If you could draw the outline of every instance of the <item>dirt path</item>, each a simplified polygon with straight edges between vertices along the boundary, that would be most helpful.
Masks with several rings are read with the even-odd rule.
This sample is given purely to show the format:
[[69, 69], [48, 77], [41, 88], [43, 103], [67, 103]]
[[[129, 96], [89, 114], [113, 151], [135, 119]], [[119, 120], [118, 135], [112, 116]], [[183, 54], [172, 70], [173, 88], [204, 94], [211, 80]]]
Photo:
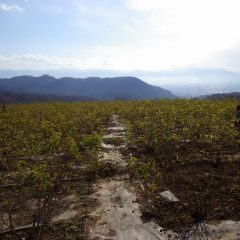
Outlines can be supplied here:
[[[138, 203], [136, 203], [136, 195], [133, 188], [128, 181], [128, 176], [119, 176], [118, 179], [106, 179], [95, 185], [96, 192], [90, 196], [93, 198], [99, 203], [95, 210], [89, 215], [96, 220], [94, 225], [90, 230], [90, 239], [99, 239], [103, 240], [107, 239], [122, 240], [163, 240], [168, 239], [165, 234], [160, 232], [161, 229], [152, 222], [146, 222], [141, 218], [141, 214]], [[109, 162], [123, 167], [127, 165], [126, 159], [124, 157], [120, 152], [120, 148], [126, 148], [125, 144], [118, 145], [102, 143], [103, 150], [100, 157], [101, 161]], [[107, 129], [109, 133], [104, 135], [104, 139], [111, 139], [118, 138], [125, 139], [125, 128], [119, 121], [116, 115], [112, 117], [111, 126]]]
[[[94, 187], [96, 191], [90, 197], [96, 201], [96, 208], [89, 215], [93, 220], [94, 223], [90, 229], [90, 239], [101, 240], [159, 240], [182, 239], [196, 240], [203, 239], [207, 239], [236, 240], [240, 240], [240, 222], [224, 221], [218, 224], [205, 224], [203, 230], [199, 229], [202, 225], [198, 225], [189, 230], [188, 237], [184, 236], [183, 237], [177, 236], [173, 233], [164, 231], [153, 222], [144, 220], [139, 209], [139, 205], [136, 201], [137, 196], [126, 175], [124, 176], [117, 176], [99, 181]], [[112, 126], [107, 129], [108, 133], [102, 137], [108, 142], [112, 144], [102, 143], [102, 151], [100, 155], [100, 161], [108, 162], [124, 168], [127, 164], [127, 159], [121, 154], [120, 149], [124, 149], [127, 147], [125, 141], [125, 128], [119, 121], [118, 116], [113, 115], [110, 125]], [[122, 140], [120, 145], [115, 145], [109, 140], [113, 140], [120, 137]]]

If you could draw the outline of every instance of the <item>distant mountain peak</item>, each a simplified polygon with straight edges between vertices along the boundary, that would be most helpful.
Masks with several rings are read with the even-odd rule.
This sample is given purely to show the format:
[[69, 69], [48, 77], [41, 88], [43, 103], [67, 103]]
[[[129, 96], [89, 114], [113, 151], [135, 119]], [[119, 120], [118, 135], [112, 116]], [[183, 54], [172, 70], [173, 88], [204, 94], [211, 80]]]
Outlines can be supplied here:
[[169, 91], [165, 89], [148, 84], [140, 79], [138, 78], [129, 76], [125, 77], [103, 78], [96, 77], [80, 78], [72, 78], [68, 77], [60, 78], [55, 78], [46, 74], [39, 77], [23, 76], [16, 77], [8, 79], [0, 79], [0, 86], [1, 90], [10, 92], [21, 93], [29, 93], [48, 94], [62, 96], [84, 96], [92, 98], [102, 99], [109, 100], [118, 98], [123, 99], [146, 99], [169, 98], [175, 98], [175, 96]]
[[55, 78], [47, 74], [42, 74], [44, 75], [39, 76], [43, 78], [46, 77]]

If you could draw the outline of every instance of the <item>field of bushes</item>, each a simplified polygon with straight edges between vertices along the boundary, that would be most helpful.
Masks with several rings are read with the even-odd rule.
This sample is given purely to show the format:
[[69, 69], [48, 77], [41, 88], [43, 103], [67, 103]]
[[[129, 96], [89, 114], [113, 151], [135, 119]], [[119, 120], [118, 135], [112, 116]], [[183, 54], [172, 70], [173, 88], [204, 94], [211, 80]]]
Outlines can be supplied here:
[[[142, 212], [145, 217], [152, 218], [162, 227], [179, 232], [183, 232], [199, 221], [216, 221], [226, 219], [239, 220], [240, 207], [240, 131], [236, 126], [236, 110], [237, 102], [233, 100], [212, 101], [208, 100], [147, 100], [143, 101], [116, 101], [110, 102], [34, 104], [9, 105], [4, 108], [0, 109], [0, 227], [0, 238], [7, 239], [20, 239], [24, 236], [28, 239], [86, 239], [86, 210], [91, 204], [87, 198], [92, 190], [92, 184], [97, 180], [118, 172], [115, 166], [104, 165], [98, 161], [98, 154], [101, 148], [102, 135], [112, 115], [117, 114], [125, 125], [127, 130], [127, 152], [131, 154], [125, 173], [129, 173], [131, 181], [135, 184], [140, 182], [143, 187], [138, 189], [138, 200], [141, 204]], [[52, 216], [64, 208], [64, 200], [69, 195], [74, 196], [78, 201], [80, 212], [75, 219], [56, 223], [51, 221]], [[165, 201], [158, 193], [170, 189], [181, 201], [173, 203]], [[14, 230], [16, 226], [25, 226], [22, 231]]]

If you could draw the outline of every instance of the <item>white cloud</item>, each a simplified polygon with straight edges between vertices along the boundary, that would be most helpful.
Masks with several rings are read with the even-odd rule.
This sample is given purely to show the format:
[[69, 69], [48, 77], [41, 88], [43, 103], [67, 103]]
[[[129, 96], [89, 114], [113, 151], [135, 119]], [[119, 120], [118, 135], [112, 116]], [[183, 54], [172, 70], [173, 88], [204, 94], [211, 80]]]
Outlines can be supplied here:
[[238, 31], [240, 19], [239, 9], [240, 7], [240, 0], [234, 0], [166, 0], [126, 0], [126, 6], [141, 19], [135, 28], [132, 33], [136, 35], [139, 39], [136, 43], [138, 49], [147, 59], [151, 58], [161, 68], [168, 68], [181, 67], [187, 65], [207, 65], [211, 63], [209, 59], [223, 51], [232, 47], [240, 42], [240, 32]]
[[[66, 42], [66, 49], [76, 49], [76, 51], [66, 58], [58, 58], [32, 54], [7, 57], [3, 61], [0, 57], [0, 67], [7, 66], [14, 66], [17, 68], [55, 68], [59, 67], [86, 68], [106, 68], [118, 70], [132, 70], [136, 69], [149, 70], [162, 70], [191, 67], [221, 67], [229, 69], [233, 69], [240, 72], [240, 65], [234, 62], [238, 62], [240, 49], [240, 33], [239, 29], [240, 17], [239, 11], [240, 7], [240, 0], [136, 0], [110, 1], [109, 5], [102, 4], [107, 1], [90, 1], [66, 0], [64, 1], [58, 1], [67, 3], [66, 7], [57, 2], [52, 6], [54, 14], [57, 7], [62, 8], [64, 13], [62, 17], [71, 23], [70, 25], [79, 26], [79, 28], [74, 28], [76, 34], [81, 33], [82, 29], [86, 29], [91, 30], [91, 33], [86, 32], [83, 38], [87, 38], [84, 44], [72, 45]], [[45, 4], [47, 11], [51, 5]], [[81, 54], [84, 59], [77, 57]], [[4, 7], [0, 3], [0, 10]], [[34, 49], [35, 53], [39, 49]], [[71, 32], [68, 37], [71, 38]]]
[[12, 5], [2, 4], [0, 4], [0, 11], [14, 11], [23, 12], [24, 10], [23, 8], [16, 4]]
[[107, 61], [103, 59], [98, 59], [90, 58], [86, 60], [83, 59], [73, 58], [49, 57], [38, 54], [24, 54], [22, 55], [13, 55], [8, 57], [1, 55], [0, 56], [0, 69], [40, 69], [38, 70], [43, 69], [43, 70], [48, 69], [71, 68], [81, 69], [96, 68], [104, 68], [107, 66], [109, 66]]
[[146, 1], [142, 0], [127, 0], [127, 3], [126, 1], [127, 6], [135, 10], [140, 11], [149, 11], [158, 9], [161, 5], [161, 1], [159, 0], [150, 0]]
[[240, 42], [239, 44], [227, 49], [225, 49], [214, 56], [211, 57], [209, 61], [211, 66], [223, 68], [225, 68], [232, 71], [239, 72], [240, 72], [240, 61], [239, 63], [240, 55]]

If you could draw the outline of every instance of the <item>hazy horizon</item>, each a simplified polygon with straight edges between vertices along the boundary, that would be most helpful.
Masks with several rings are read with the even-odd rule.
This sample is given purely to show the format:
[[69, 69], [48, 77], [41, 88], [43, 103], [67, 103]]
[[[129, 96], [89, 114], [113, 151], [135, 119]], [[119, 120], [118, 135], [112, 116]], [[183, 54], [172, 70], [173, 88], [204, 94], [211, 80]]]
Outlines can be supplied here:
[[[40, 0], [0, 0], [0, 25], [2, 34], [0, 41], [0, 70], [36, 70], [44, 72], [55, 71], [62, 69], [80, 71], [98, 71], [134, 72], [145, 71], [149, 72], [174, 71], [182, 71], [190, 69], [223, 69], [234, 72], [240, 72], [240, 64], [238, 60], [240, 56], [240, 33], [238, 29], [240, 18], [238, 11], [240, 4], [239, 0], [184, 0], [180, 1], [176, 0], [165, 1], [161, 0], [121, 0], [117, 1], [113, 0], [106, 1], [102, 0], [83, 1], [79, 0], [53, 0], [48, 2]], [[165, 79], [159, 78], [151, 81], [155, 84], [163, 84]], [[174, 83], [174, 79], [168, 78], [165, 83]], [[150, 77], [142, 80], [151, 82]]]
[[54, 70], [0, 70], [0, 78], [10, 78], [16, 76], [20, 76], [27, 75], [37, 77], [47, 74], [56, 78], [69, 77], [79, 78], [98, 77], [102, 78], [109, 77], [124, 77], [129, 76], [136, 77], [147, 83], [164, 88], [171, 91], [174, 95], [185, 97], [195, 97], [203, 95], [207, 95], [217, 93], [227, 93], [240, 91], [240, 74], [238, 73], [227, 71], [223, 69], [187, 69], [172, 71], [142, 71], [138, 70], [134, 71], [120, 71], [108, 70], [90, 69], [86, 70], [68, 69], [56, 69]]

